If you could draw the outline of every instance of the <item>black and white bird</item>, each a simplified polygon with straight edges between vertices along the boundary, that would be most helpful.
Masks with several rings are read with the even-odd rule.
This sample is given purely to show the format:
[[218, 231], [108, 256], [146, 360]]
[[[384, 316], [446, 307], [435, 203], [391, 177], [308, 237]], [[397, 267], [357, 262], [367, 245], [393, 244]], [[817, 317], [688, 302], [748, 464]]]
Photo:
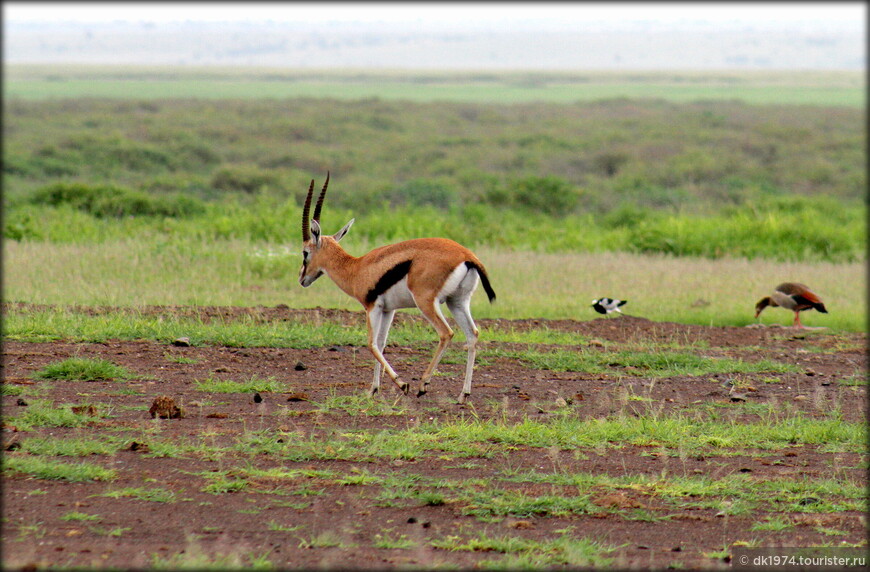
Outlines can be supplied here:
[[621, 300], [604, 297], [592, 301], [592, 308], [598, 313], [607, 315], [615, 311], [621, 313], [619, 307], [627, 303], [627, 300]]

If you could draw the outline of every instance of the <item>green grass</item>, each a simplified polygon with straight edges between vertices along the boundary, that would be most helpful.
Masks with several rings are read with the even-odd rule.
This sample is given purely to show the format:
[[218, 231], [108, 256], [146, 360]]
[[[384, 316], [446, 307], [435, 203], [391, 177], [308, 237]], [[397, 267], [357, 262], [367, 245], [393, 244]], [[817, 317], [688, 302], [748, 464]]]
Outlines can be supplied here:
[[500, 450], [518, 447], [546, 449], [557, 446], [560, 450], [617, 449], [628, 445], [664, 448], [666, 453], [675, 457], [696, 454], [733, 456], [749, 450], [760, 452], [796, 445], [822, 445], [842, 451], [860, 452], [863, 446], [864, 430], [860, 424], [846, 422], [836, 418], [826, 419], [772, 416], [750, 423], [701, 419], [682, 415], [636, 416], [618, 415], [605, 419], [584, 420], [565, 415], [544, 421], [528, 419], [515, 423], [495, 421], [458, 421], [422, 425], [415, 429], [368, 431], [344, 431], [339, 435], [323, 435], [316, 438], [278, 440], [270, 434], [244, 436], [236, 446], [238, 451], [253, 454], [267, 454], [297, 462], [320, 459], [363, 462], [377, 459], [415, 461], [434, 455], [476, 458], [492, 457]]
[[118, 380], [125, 381], [132, 378], [132, 374], [125, 368], [103, 359], [83, 358], [76, 357], [49, 364], [34, 374], [35, 379], [71, 381], [111, 381]]
[[547, 422], [539, 422], [529, 419], [510, 425], [496, 421], [471, 421], [425, 426], [420, 434], [411, 433], [405, 439], [422, 436], [432, 437], [431, 446], [445, 450], [472, 442], [485, 442], [544, 448], [554, 446], [564, 449], [622, 446], [626, 444], [666, 447], [683, 451], [703, 451], [724, 453], [747, 448], [759, 450], [776, 449], [788, 444], [838, 444], [856, 451], [860, 449], [863, 433], [860, 424], [843, 422], [838, 419], [819, 419], [796, 417], [767, 419], [756, 423], [742, 423], [700, 420], [678, 415], [653, 417], [614, 416], [610, 418], [583, 420], [566, 416]]
[[7, 383], [2, 383], [4, 384], [0, 384], [0, 395], [5, 395], [12, 396], [21, 395], [25, 393], [25, 388], [21, 386], [11, 385]]
[[327, 398], [315, 404], [320, 412], [327, 413], [338, 411], [342, 411], [351, 416], [403, 416], [407, 414], [407, 410], [400, 404], [392, 404], [378, 400], [372, 399], [366, 395], [357, 394], [353, 395], [338, 395], [332, 392]]
[[61, 520], [68, 521], [82, 522], [87, 521], [98, 521], [103, 518], [98, 515], [91, 515], [86, 513], [82, 513], [77, 511], [73, 511], [60, 516]]
[[268, 553], [262, 554], [233, 552], [229, 554], [207, 554], [193, 541], [185, 550], [180, 553], [169, 556], [164, 556], [154, 553], [151, 558], [150, 568], [157, 570], [213, 570], [217, 571], [233, 569], [272, 570], [276, 568], [268, 558]]
[[728, 358], [713, 358], [687, 352], [659, 351], [651, 352], [637, 351], [604, 352], [582, 349], [548, 351], [530, 350], [513, 352], [497, 351], [492, 352], [486, 351], [482, 354], [518, 359], [533, 368], [556, 371], [579, 371], [593, 373], [603, 373], [618, 368], [631, 368], [623, 370], [626, 375], [635, 375], [651, 377], [667, 377], [683, 375], [696, 376], [724, 373], [751, 373], [760, 372], [783, 373], [801, 371], [797, 366], [770, 360], [763, 360], [752, 362]]
[[172, 503], [177, 501], [177, 493], [169, 489], [161, 488], [131, 487], [111, 490], [95, 496], [99, 496], [116, 499], [121, 498], [129, 498], [151, 502], [166, 503]]
[[458, 536], [448, 536], [430, 542], [436, 548], [453, 551], [490, 552], [505, 554], [505, 558], [499, 561], [487, 559], [478, 564], [481, 568], [514, 570], [525, 569], [539, 569], [553, 567], [606, 567], [614, 561], [608, 555], [616, 548], [587, 538], [578, 538], [566, 531], [552, 540], [533, 540], [515, 536], [491, 536], [481, 533], [475, 537], [464, 539]]
[[380, 533], [376, 533], [373, 538], [373, 546], [377, 548], [386, 549], [393, 549], [408, 550], [418, 547], [418, 542], [409, 538], [405, 534], [395, 533], [391, 530]]
[[112, 339], [128, 340], [147, 339], [168, 343], [182, 336], [189, 337], [192, 345], [219, 345], [229, 347], [284, 347], [303, 348], [365, 343], [364, 322], [359, 330], [349, 331], [335, 323], [324, 323], [321, 327], [291, 322], [256, 322], [250, 318], [233, 321], [206, 322], [188, 318], [164, 318], [160, 316], [137, 315], [134, 308], [133, 314], [115, 313], [92, 315], [77, 313], [74, 308], [59, 308], [51, 310], [22, 313], [11, 311], [5, 318], [4, 323], [6, 339], [26, 341], [47, 341], [63, 339], [85, 342], [101, 342]]
[[56, 480], [75, 482], [100, 481], [110, 481], [117, 478], [117, 471], [99, 466], [92, 463], [73, 463], [63, 462], [36, 456], [23, 456], [6, 454], [3, 460], [3, 471], [5, 475], [14, 474], [25, 474], [37, 479]]
[[21, 451], [36, 455], [83, 457], [91, 455], [114, 455], [121, 447], [119, 441], [113, 438], [91, 439], [83, 437], [73, 438], [60, 438], [56, 437], [46, 438], [33, 437], [22, 441]]
[[195, 382], [196, 389], [200, 391], [215, 393], [243, 393], [266, 392], [274, 392], [279, 393], [287, 390], [287, 386], [273, 378], [263, 379], [254, 376], [247, 381], [240, 382], [229, 380], [222, 380], [211, 378]]
[[306, 538], [300, 538], [298, 547], [303, 549], [318, 548], [339, 548], [345, 550], [357, 547], [355, 543], [346, 541], [340, 534], [332, 530], [326, 530]]
[[[381, 244], [422, 236], [447, 236], [471, 247], [546, 253], [584, 253], [629, 252], [715, 259], [738, 258], [802, 261], [854, 262], [865, 257], [865, 207], [853, 200], [846, 201], [822, 197], [807, 198], [794, 197], [760, 198], [754, 203], [738, 207], [717, 206], [713, 213], [687, 209], [676, 212], [659, 211], [626, 205], [622, 211], [603, 216], [587, 212], [535, 213], [519, 208], [499, 208], [473, 204], [451, 208], [385, 206], [377, 203], [353, 210], [330, 210], [336, 227], [354, 216], [358, 220], [347, 240], [349, 251], [373, 248]], [[241, 241], [244, 251], [236, 253], [234, 265], [259, 278], [279, 278], [295, 271], [300, 250], [294, 227], [287, 222], [299, 220], [301, 210], [284, 195], [258, 198], [253, 204], [240, 200], [203, 204], [203, 214], [162, 217], [143, 215], [104, 218], [67, 206], [36, 205], [13, 200], [4, 222], [5, 237], [19, 241], [79, 246], [79, 251], [96, 244], [111, 244], [129, 251], [128, 258], [156, 255], [178, 259], [198, 254], [211, 264], [226, 264], [229, 255], [208, 244]]]
[[[75, 413], [72, 409], [73, 405], [67, 404], [58, 406], [46, 401], [32, 401], [24, 411], [15, 416], [10, 416], [9, 419], [14, 421], [19, 430], [26, 431], [39, 427], [80, 427], [88, 424], [106, 415], [105, 411], [97, 408], [98, 417], [88, 415], [84, 412]], [[48, 443], [44, 447], [49, 450], [61, 451], [63, 447], [67, 447], [67, 452], [72, 452], [81, 447], [89, 447], [100, 446], [93, 442], [89, 443], [82, 442], [66, 444], [59, 442], [54, 444]], [[38, 441], [35, 446], [39, 447]]]

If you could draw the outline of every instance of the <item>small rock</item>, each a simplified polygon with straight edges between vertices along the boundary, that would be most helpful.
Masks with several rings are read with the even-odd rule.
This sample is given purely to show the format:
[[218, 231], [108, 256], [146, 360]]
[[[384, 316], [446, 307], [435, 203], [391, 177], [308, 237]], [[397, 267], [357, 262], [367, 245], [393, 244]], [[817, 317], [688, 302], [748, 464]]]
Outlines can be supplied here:
[[256, 392], [253, 397], [253, 401], [256, 403], [260, 403], [264, 400], [263, 399], [259, 392]]
[[590, 346], [599, 347], [604, 347], [605, 345], [603, 341], [597, 339], [593, 339], [588, 342], [589, 347]]
[[10, 443], [5, 447], [6, 452], [7, 451], [13, 451], [17, 450], [21, 448], [21, 444], [17, 441], [14, 441]]
[[297, 361], [294, 367], [295, 371], [302, 371], [307, 369], [307, 366], [301, 361]]
[[806, 395], [798, 395], [793, 398], [796, 401], [804, 401], [808, 399]]
[[19, 406], [28, 406], [28, 404], [24, 399], [20, 398], [18, 398], [16, 402], [16, 405]]
[[276, 305], [275, 308], [281, 310], [288, 310], [289, 308], [290, 307], [286, 304], [281, 303], [281, 304]]
[[557, 397], [555, 401], [555, 405], [560, 408], [565, 407], [569, 404], [568, 403], [564, 398], [560, 397]]
[[730, 401], [733, 402], [745, 402], [746, 400], [746, 396], [741, 394], [735, 394], [737, 393], [730, 395]]
[[406, 523], [413, 524], [418, 522], [416, 518], [414, 517], [409, 517]]
[[223, 419], [225, 419], [229, 416], [225, 413], [211, 413], [206, 415], [206, 418]]
[[817, 373], [813, 370], [808, 368], [805, 372], [805, 375], [808, 376], [815, 376], [816, 374]]
[[227, 373], [231, 372], [230, 368], [229, 368], [225, 366], [221, 366], [216, 368], [213, 370], [215, 373]]
[[293, 393], [288, 396], [287, 401], [294, 402], [309, 401], [309, 396], [304, 393]]
[[190, 347], [190, 341], [188, 337], [180, 337], [176, 339], [172, 342], [173, 347], [174, 346], [183, 347]]
[[177, 419], [182, 417], [182, 409], [176, 405], [175, 401], [171, 397], [164, 395], [155, 398], [149, 410], [151, 418], [172, 419]]
[[136, 442], [138, 441], [133, 441], [126, 450], [134, 452], [148, 452], [149, 448], [147, 444]]
[[70, 410], [74, 413], [80, 415], [95, 417], [98, 415], [96, 407], [92, 405], [84, 405], [82, 406], [73, 406]]

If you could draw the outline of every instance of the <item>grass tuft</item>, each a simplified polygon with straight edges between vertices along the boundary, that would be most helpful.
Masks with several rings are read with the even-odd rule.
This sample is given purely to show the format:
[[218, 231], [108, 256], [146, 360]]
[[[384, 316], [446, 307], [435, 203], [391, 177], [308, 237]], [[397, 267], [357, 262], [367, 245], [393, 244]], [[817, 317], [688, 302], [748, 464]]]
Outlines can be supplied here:
[[100, 359], [74, 357], [48, 365], [34, 374], [35, 378], [39, 379], [73, 381], [101, 381], [128, 380], [132, 378], [132, 374], [127, 369], [106, 360]]

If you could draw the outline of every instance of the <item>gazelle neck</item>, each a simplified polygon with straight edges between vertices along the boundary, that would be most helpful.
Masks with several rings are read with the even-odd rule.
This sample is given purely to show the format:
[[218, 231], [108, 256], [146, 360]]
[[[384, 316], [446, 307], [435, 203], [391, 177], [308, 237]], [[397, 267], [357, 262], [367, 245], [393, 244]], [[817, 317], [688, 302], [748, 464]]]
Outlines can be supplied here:
[[352, 297], [357, 297], [353, 287], [355, 281], [354, 277], [356, 273], [356, 266], [359, 259], [353, 256], [343, 249], [340, 244], [331, 237], [328, 236], [321, 239], [321, 249], [324, 256], [324, 261], [321, 266], [323, 270], [340, 289]]

